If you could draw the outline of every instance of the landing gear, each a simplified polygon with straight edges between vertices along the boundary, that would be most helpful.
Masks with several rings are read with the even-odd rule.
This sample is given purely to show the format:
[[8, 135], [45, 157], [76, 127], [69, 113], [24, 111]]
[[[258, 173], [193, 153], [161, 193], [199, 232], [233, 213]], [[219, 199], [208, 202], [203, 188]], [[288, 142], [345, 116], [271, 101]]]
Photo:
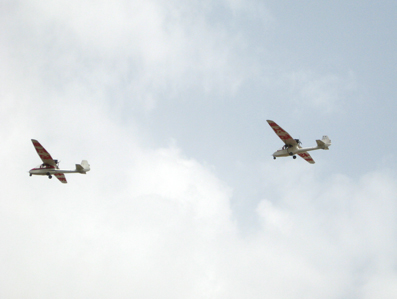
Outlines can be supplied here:
[[294, 154], [291, 152], [289, 152], [289, 155], [292, 156]]
[[31, 172], [29, 175], [30, 176], [32, 176]]
[[49, 178], [50, 180], [52, 177], [52, 176], [48, 171], [47, 175]]
[[296, 159], [296, 155], [295, 156], [294, 154], [293, 159]]
[[273, 157], [274, 161], [276, 158], [274, 155]]

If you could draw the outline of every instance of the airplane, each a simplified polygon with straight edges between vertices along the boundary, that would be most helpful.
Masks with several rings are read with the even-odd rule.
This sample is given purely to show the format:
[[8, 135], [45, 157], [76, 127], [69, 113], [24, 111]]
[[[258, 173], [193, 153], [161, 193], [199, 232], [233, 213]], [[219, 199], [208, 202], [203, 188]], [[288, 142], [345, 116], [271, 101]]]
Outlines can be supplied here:
[[31, 139], [32, 142], [39, 156], [44, 163], [34, 168], [29, 171], [30, 176], [35, 175], [39, 175], [48, 176], [50, 180], [53, 174], [60, 182], [66, 184], [67, 182], [66, 178], [64, 174], [67, 173], [78, 173], [85, 174], [90, 170], [90, 166], [86, 160], [82, 160], [81, 164], [76, 164], [76, 170], [63, 170], [59, 169], [59, 160], [54, 160], [51, 156], [46, 150], [37, 140]]
[[299, 139], [294, 139], [284, 130], [273, 121], [268, 119], [267, 121], [271, 127], [280, 138], [285, 144], [281, 149], [273, 153], [273, 158], [276, 159], [276, 157], [283, 157], [292, 156], [295, 160], [297, 155], [298, 155], [311, 164], [314, 164], [315, 162], [307, 151], [319, 150], [317, 149], [329, 150], [329, 146], [331, 146], [331, 141], [327, 136], [323, 136], [321, 140], [316, 140], [317, 146], [313, 147], [303, 148], [301, 147], [301, 143]]

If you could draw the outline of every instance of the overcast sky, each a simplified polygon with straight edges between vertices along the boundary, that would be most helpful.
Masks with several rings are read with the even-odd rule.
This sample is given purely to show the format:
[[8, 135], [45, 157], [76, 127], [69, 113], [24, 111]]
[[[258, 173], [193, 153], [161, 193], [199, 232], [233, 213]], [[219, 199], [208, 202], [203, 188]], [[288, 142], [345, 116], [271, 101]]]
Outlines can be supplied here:
[[[277, 1], [271, 0], [137, 1], [133, 0], [91, 1], [1, 0], [0, 5], [0, 126], [2, 167], [0, 175], [0, 298], [366, 298], [397, 298], [397, 254], [396, 109], [396, 1]], [[267, 119], [273, 120], [306, 146], [311, 146], [325, 134], [333, 141], [330, 150], [311, 152], [316, 164], [311, 165], [302, 159], [282, 158], [273, 161], [271, 154], [283, 145], [267, 123]], [[61, 160], [61, 168], [72, 168], [83, 159], [89, 160], [92, 169], [87, 175], [67, 174], [68, 185], [43, 177], [29, 177], [28, 170], [41, 162], [31, 143], [32, 138], [39, 140], [55, 159]]]

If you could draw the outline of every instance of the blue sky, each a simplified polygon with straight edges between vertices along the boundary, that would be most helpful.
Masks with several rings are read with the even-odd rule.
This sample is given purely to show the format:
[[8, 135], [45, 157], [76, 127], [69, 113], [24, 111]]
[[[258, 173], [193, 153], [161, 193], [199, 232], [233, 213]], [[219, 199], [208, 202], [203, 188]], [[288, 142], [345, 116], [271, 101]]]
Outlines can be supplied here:
[[[0, 230], [4, 246], [0, 251], [2, 263], [0, 297], [83, 298], [133, 297], [138, 298], [299, 298], [390, 298], [396, 296], [397, 229], [395, 134], [395, 68], [396, 36], [395, 3], [391, 1], [336, 1], [326, 3], [315, 1], [190, 1], [111, 1], [3, 1], [0, 6], [2, 32], [0, 36], [2, 147], [3, 162], [1, 208]], [[86, 158], [93, 169], [86, 176], [68, 175], [68, 185], [40, 177], [29, 177], [27, 171], [40, 162], [30, 141], [36, 138], [66, 169]], [[325, 134], [333, 140], [330, 151], [313, 151], [314, 166], [301, 159], [272, 159], [271, 154], [283, 144], [266, 123], [271, 118], [306, 146], [311, 146]]]

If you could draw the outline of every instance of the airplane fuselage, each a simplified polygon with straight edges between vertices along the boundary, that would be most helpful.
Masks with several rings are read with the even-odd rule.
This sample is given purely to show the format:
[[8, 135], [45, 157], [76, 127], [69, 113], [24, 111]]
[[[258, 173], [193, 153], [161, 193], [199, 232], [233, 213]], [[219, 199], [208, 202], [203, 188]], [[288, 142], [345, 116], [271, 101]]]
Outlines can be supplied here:
[[78, 171], [72, 170], [64, 170], [53, 168], [34, 168], [29, 171], [30, 176], [31, 175], [39, 175], [48, 176], [49, 174], [60, 173], [83, 173]]
[[294, 146], [284, 149], [280, 149], [273, 153], [273, 157], [286, 157], [291, 156], [302, 153], [315, 150], [320, 149], [317, 145], [317, 147], [311, 147], [303, 148], [299, 146]]

